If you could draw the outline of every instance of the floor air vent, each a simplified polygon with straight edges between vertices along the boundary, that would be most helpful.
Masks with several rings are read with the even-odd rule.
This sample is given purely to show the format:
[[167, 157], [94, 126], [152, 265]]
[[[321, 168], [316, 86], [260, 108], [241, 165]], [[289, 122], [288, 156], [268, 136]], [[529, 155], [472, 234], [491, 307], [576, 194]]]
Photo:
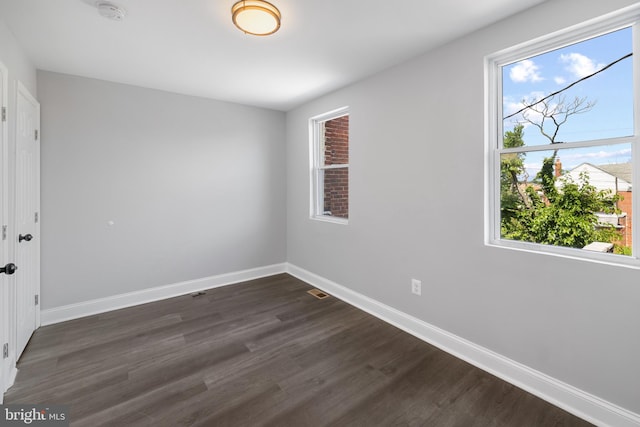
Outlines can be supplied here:
[[317, 289], [313, 289], [306, 292], [308, 293], [319, 299], [324, 299], [328, 297], [329, 297], [329, 295]]

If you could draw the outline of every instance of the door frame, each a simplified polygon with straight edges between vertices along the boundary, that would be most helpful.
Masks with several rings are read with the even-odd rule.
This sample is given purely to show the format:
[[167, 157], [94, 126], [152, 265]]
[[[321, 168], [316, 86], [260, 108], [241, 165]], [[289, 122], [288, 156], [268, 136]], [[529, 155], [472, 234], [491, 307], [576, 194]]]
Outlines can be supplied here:
[[[17, 120], [18, 104], [20, 96], [24, 96], [27, 101], [35, 106], [36, 110], [35, 127], [38, 133], [35, 150], [36, 164], [34, 165], [35, 175], [34, 179], [35, 183], [35, 191], [37, 195], [34, 208], [38, 215], [38, 220], [35, 224], [36, 235], [34, 241], [29, 243], [35, 243], [36, 259], [35, 266], [36, 270], [34, 273], [36, 284], [35, 282], [34, 294], [40, 298], [41, 292], [40, 263], [40, 239], [41, 235], [40, 224], [41, 220], [40, 213], [40, 146], [41, 139], [40, 130], [40, 104], [21, 81], [18, 80], [16, 90], [15, 115]], [[14, 167], [13, 185], [14, 189], [12, 202], [14, 211], [13, 216], [14, 223], [12, 227], [14, 231], [14, 242], [13, 254], [17, 254], [17, 249], [18, 241], [15, 235], [17, 208], [17, 184], [16, 173], [18, 150], [15, 148], [13, 157]], [[14, 360], [16, 364], [18, 359], [17, 350], [17, 303], [17, 289], [15, 289], [15, 278], [14, 281], [13, 304], [14, 310], [13, 315], [14, 319], [13, 323], [12, 338], [13, 344], [9, 343], [10, 353], [13, 346]], [[35, 308], [35, 318], [34, 331], [41, 326], [41, 300]], [[16, 133], [17, 131], [17, 122], [16, 123]], [[17, 135], [15, 138], [17, 144]]]
[[[9, 120], [8, 97], [8, 68], [0, 61], [1, 84], [2, 88], [0, 99], [0, 103], [6, 114], [3, 121], [0, 117], [0, 165], [1, 169], [0, 178], [0, 227], [9, 227], [9, 213], [8, 208], [9, 196], [8, 192], [9, 188], [8, 181], [9, 177], [8, 168], [8, 130]], [[2, 275], [0, 280], [0, 389], [2, 396], [10, 384], [9, 380], [11, 376], [11, 357], [4, 358], [2, 354], [4, 343], [9, 343], [10, 308], [9, 299], [9, 288], [12, 281], [12, 276]], [[9, 237], [2, 235], [0, 241], [2, 257], [0, 257], [0, 264], [4, 265], [10, 261], [9, 246]], [[0, 402], [3, 402], [3, 398], [0, 398]]]

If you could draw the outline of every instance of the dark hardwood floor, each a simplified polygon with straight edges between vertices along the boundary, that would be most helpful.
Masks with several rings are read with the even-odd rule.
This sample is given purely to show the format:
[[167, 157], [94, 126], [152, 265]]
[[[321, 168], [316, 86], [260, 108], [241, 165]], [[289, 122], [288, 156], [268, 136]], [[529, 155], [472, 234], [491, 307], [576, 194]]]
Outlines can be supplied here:
[[297, 279], [284, 274], [206, 291], [206, 295], [178, 297], [40, 328], [36, 331], [20, 361], [17, 380], [5, 395], [5, 403], [70, 404], [72, 426], [87, 426], [327, 426], [582, 426], [591, 425], [513, 386], [332, 297], [320, 300], [306, 293], [311, 287]]

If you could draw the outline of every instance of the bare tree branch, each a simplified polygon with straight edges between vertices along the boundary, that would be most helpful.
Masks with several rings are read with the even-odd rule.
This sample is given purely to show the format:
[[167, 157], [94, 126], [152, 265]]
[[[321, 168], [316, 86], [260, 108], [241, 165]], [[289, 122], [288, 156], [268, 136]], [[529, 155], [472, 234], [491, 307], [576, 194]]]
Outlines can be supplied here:
[[531, 209], [531, 202], [529, 198], [522, 190], [518, 184], [518, 176], [516, 172], [512, 170], [511, 172], [510, 170], [510, 176], [512, 183], [511, 182], [512, 189], [514, 189], [517, 193], [520, 199], [524, 204], [527, 209]]
[[[594, 101], [588, 101], [586, 97], [581, 98], [575, 97], [573, 101], [567, 103], [564, 95], [558, 95], [556, 104], [552, 103], [553, 97], [548, 97], [544, 100], [532, 104], [527, 110], [522, 113], [524, 120], [537, 128], [543, 136], [549, 140], [551, 144], [557, 144], [563, 142], [556, 140], [560, 127], [568, 121], [571, 116], [588, 112], [592, 110], [597, 103]], [[554, 128], [551, 135], [545, 129], [546, 119], [550, 119], [553, 123]], [[531, 117], [530, 112], [537, 113], [541, 118]]]

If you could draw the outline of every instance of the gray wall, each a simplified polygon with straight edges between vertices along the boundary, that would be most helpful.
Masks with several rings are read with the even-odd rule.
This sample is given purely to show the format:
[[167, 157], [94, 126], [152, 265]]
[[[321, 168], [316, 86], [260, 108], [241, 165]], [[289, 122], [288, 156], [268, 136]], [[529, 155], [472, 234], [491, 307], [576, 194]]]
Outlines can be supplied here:
[[43, 309], [194, 279], [268, 265], [285, 261], [286, 203], [284, 113], [60, 74], [38, 71], [38, 96], [41, 103], [42, 156], [42, 297]]
[[[635, 2], [626, 0], [566, 0], [551, 1], [394, 68], [290, 111], [287, 115], [288, 224], [287, 241], [288, 261], [563, 381], [640, 414], [640, 308], [640, 274], [638, 270], [484, 246], [483, 226], [484, 129], [483, 56]], [[309, 189], [308, 118], [345, 105], [351, 106], [350, 217], [348, 226], [309, 220]], [[423, 280], [422, 297], [410, 294], [411, 277]]]

